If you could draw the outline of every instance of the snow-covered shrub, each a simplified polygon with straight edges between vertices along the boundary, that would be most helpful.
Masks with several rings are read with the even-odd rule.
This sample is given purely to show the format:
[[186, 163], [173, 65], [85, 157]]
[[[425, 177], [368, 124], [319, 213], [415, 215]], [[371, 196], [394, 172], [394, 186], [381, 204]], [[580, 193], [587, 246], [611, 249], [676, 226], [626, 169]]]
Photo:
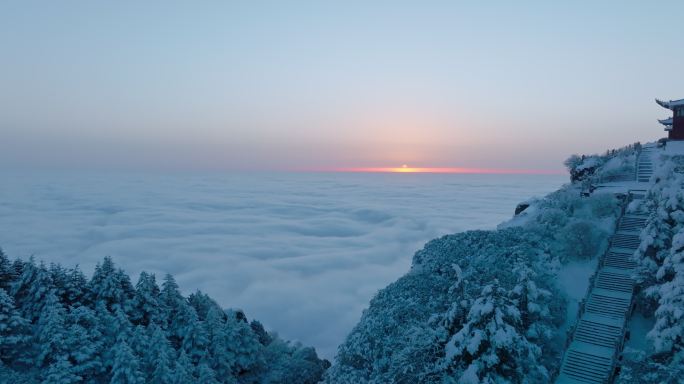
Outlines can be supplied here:
[[623, 354], [623, 359], [620, 372], [615, 381], [618, 384], [642, 384], [646, 383], [681, 384], [684, 376], [684, 362], [679, 361], [674, 364], [671, 363], [666, 355], [660, 355], [650, 356], [644, 351], [637, 350], [626, 348]]
[[587, 220], [573, 220], [559, 230], [556, 235], [555, 240], [555, 249], [562, 261], [577, 260], [584, 260], [589, 259], [597, 255], [601, 250], [600, 245], [603, 239], [600, 232], [596, 232], [596, 226], [591, 222]]
[[613, 177], [618, 176], [635, 174], [636, 166], [636, 158], [637, 154], [640, 149], [640, 144], [636, 143], [622, 148], [608, 151], [604, 154], [600, 155], [571, 155], [564, 163], [570, 174], [572, 183], [578, 182], [587, 181], [609, 180]]
[[635, 175], [636, 171], [636, 152], [633, 151], [620, 154], [610, 158], [601, 166], [600, 172], [603, 179], [609, 181], [613, 177], [625, 175]]
[[539, 224], [544, 226], [546, 230], [557, 230], [564, 227], [568, 222], [569, 218], [567, 212], [559, 208], [551, 208], [544, 209], [536, 216], [536, 220]]
[[590, 196], [587, 200], [587, 206], [591, 209], [591, 213], [589, 217], [603, 218], [612, 216], [616, 215], [619, 209], [619, 202], [613, 194], [606, 193], [600, 194], [601, 193]]
[[604, 163], [604, 159], [596, 155], [590, 156], [583, 156], [573, 155], [564, 162], [571, 176], [571, 181], [574, 182], [581, 181], [593, 175], [598, 168]]

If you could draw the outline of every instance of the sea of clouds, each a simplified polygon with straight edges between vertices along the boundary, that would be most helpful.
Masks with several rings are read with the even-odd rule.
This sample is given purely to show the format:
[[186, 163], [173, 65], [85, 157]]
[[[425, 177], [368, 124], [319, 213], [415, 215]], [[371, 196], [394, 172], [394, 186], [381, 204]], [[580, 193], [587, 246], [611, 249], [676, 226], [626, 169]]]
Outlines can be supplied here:
[[532, 196], [541, 196], [558, 188], [568, 177], [561, 175], [348, 174], [163, 174], [7, 174], [0, 188], [0, 245], [10, 257], [29, 257], [70, 266], [78, 264], [89, 275], [96, 264], [107, 254], [136, 280], [141, 269], [156, 273], [159, 281], [165, 273], [173, 273], [185, 294], [202, 289], [225, 307], [240, 308], [285, 338], [297, 340], [316, 347], [320, 354], [331, 359], [338, 345], [355, 324], [374, 293], [408, 271], [413, 253], [429, 240], [442, 235], [470, 229], [490, 229], [511, 216], [517, 203]]

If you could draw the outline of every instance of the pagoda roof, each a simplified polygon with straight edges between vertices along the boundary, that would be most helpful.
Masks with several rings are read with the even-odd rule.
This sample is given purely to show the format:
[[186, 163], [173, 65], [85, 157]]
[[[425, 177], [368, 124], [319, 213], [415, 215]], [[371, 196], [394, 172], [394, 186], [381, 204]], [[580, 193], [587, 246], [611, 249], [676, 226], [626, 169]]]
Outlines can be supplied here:
[[673, 123], [673, 118], [671, 117], [669, 118], [660, 120], [659, 118], [658, 122], [660, 123], [664, 125], [665, 125], [665, 130], [671, 130]]
[[665, 101], [661, 101], [663, 100], [656, 99], [656, 103], [665, 108], [672, 110], [677, 107], [679, 107], [684, 106], [684, 99]]

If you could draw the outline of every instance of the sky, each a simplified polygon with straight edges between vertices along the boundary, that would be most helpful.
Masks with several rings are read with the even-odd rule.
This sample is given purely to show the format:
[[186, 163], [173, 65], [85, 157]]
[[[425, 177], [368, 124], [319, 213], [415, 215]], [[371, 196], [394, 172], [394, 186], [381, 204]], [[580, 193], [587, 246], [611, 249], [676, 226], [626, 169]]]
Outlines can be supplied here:
[[169, 1], [0, 1], [0, 169], [173, 170], [265, 171], [284, 170], [332, 170], [371, 167], [457, 167], [555, 171], [563, 168], [560, 162], [572, 153], [593, 153], [635, 142], [654, 140], [665, 135], [656, 120], [669, 114], [653, 102], [653, 98], [673, 99], [684, 98], [684, 78], [677, 73], [684, 63], [684, 50], [679, 49], [684, 2], [678, 1], [535, 1], [503, 2], [419, 1], [345, 1], [341, 2], [257, 1], [205, 2]]

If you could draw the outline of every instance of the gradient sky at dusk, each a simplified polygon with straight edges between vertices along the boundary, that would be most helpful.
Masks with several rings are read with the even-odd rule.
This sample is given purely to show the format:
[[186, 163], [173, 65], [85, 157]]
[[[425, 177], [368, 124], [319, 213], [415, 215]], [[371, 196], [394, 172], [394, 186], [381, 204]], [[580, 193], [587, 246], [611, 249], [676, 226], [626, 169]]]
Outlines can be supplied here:
[[654, 140], [664, 135], [656, 119], [668, 116], [652, 98], [684, 98], [684, 51], [681, 47], [684, 1], [604, 1], [448, 2], [308, 2], [276, 1], [272, 2], [2, 1], [0, 13], [0, 169], [56, 168], [77, 169], [255, 170], [328, 169], [364, 167], [459, 167], [558, 170], [568, 154], [596, 152], [638, 141]]

